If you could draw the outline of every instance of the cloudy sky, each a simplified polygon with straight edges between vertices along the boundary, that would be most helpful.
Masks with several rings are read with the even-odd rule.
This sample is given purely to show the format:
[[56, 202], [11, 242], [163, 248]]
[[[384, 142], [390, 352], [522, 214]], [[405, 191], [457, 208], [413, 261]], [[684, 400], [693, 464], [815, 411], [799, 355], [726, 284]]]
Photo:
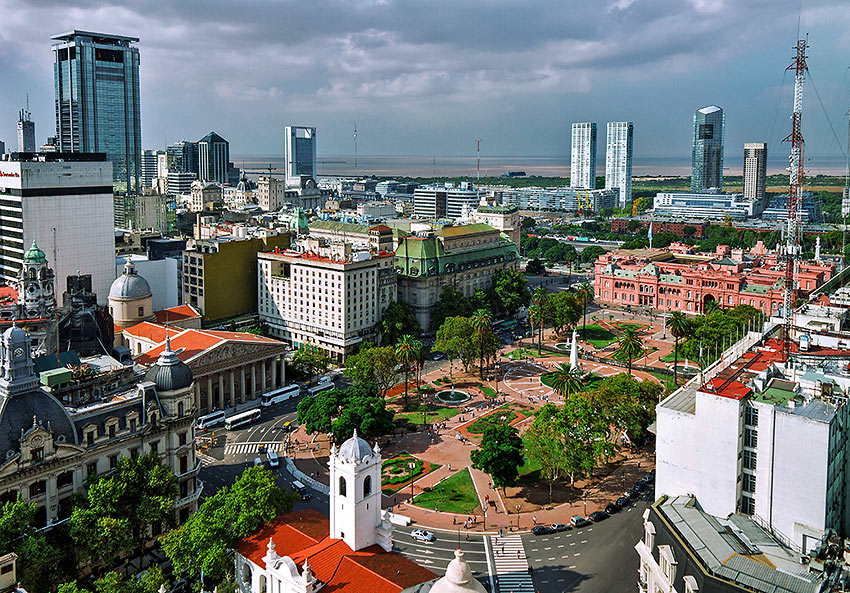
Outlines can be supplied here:
[[[319, 153], [329, 155], [353, 153], [352, 129], [357, 122], [360, 155], [474, 155], [475, 138], [482, 138], [483, 155], [568, 155], [570, 123], [592, 121], [634, 120], [636, 158], [689, 157], [693, 110], [710, 103], [721, 105], [727, 113], [727, 159], [738, 157], [744, 141], [769, 141], [774, 157], [788, 150], [777, 143], [787, 134], [793, 80], [783, 69], [790, 63], [798, 25], [799, 0], [230, 0], [178, 1], [0, 0], [0, 139], [14, 145], [16, 115], [28, 91], [39, 144], [54, 130], [51, 35], [76, 28], [140, 37], [143, 148], [156, 148], [183, 138], [195, 140], [213, 128], [231, 142], [231, 154], [270, 154], [282, 152], [282, 127], [288, 122], [319, 127]], [[801, 30], [810, 34], [810, 67], [816, 88], [842, 142], [846, 142], [846, 112], [850, 102], [850, 6], [847, 0], [803, 0]], [[810, 85], [803, 124], [813, 168], [829, 154], [839, 165], [843, 156]]]

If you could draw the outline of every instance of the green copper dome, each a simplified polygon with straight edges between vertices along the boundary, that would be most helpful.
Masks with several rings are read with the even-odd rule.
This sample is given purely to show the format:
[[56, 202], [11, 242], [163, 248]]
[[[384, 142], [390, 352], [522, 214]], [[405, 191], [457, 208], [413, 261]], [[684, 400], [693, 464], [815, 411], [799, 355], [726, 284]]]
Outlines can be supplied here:
[[24, 263], [42, 263], [46, 262], [46, 258], [45, 254], [37, 245], [36, 241], [34, 239], [31, 246], [24, 256]]

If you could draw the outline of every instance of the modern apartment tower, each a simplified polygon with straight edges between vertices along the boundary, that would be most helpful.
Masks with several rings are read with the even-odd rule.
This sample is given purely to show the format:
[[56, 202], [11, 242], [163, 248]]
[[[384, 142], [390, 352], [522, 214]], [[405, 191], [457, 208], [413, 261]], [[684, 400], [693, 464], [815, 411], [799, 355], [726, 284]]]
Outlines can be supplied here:
[[596, 164], [597, 130], [596, 123], [572, 123], [571, 153], [571, 167], [570, 171], [571, 187], [578, 188], [595, 189], [596, 177], [595, 172]]
[[28, 108], [20, 110], [17, 125], [18, 152], [36, 152], [35, 129], [35, 124], [31, 119], [30, 112]]
[[623, 208], [631, 201], [632, 191], [633, 122], [607, 122], [607, 128], [605, 189], [619, 189], [618, 205]]
[[139, 38], [74, 30], [53, 37], [54, 69], [56, 134], [59, 142], [58, 152], [103, 152], [113, 164], [114, 188], [117, 192], [137, 193], [141, 187], [142, 173], [142, 158], [140, 125], [139, 50], [130, 44], [137, 43]]
[[167, 146], [166, 151], [169, 156], [168, 161], [169, 170], [177, 171], [185, 173], [199, 173], [199, 163], [197, 147], [196, 143], [183, 140]]
[[197, 142], [197, 150], [199, 167], [198, 176], [199, 180], [204, 181], [214, 181], [223, 184], [228, 182], [229, 156], [229, 143], [223, 138], [215, 132], [211, 132]]
[[316, 153], [316, 127], [285, 126], [285, 172], [287, 185], [300, 185], [300, 181], [303, 176], [316, 180], [317, 172], [316, 166], [317, 160]]
[[692, 155], [692, 172], [691, 189], [695, 192], [700, 192], [713, 188], [722, 188], [723, 175], [724, 133], [725, 118], [722, 108], [712, 105], [697, 110], [694, 116], [694, 135]]
[[752, 201], [760, 201], [765, 199], [767, 154], [767, 143], [744, 143], [743, 193], [745, 200]]

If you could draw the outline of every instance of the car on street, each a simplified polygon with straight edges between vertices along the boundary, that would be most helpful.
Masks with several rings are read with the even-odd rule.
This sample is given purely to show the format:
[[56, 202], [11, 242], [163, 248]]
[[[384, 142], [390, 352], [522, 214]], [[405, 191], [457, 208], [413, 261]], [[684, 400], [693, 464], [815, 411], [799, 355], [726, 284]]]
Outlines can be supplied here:
[[629, 498], [625, 496], [620, 496], [614, 504], [620, 508], [620, 509], [624, 508], [629, 505], [631, 501]]
[[559, 532], [571, 530], [571, 526], [567, 524], [563, 523], [560, 523], [556, 522], [551, 525], [551, 527], [555, 532]]
[[620, 509], [615, 503], [611, 503], [606, 506], [605, 511], [609, 515], [617, 513]]
[[629, 490], [625, 492], [623, 496], [627, 498], [632, 501], [639, 497], [639, 492], [635, 490]]
[[261, 453], [265, 453], [266, 451], [266, 446], [265, 444], [262, 444], [258, 445], [258, 452]]
[[646, 488], [646, 484], [641, 481], [639, 481], [635, 483], [635, 484], [632, 488], [632, 490], [636, 492], [640, 492], [644, 490]]
[[582, 516], [576, 515], [570, 518], [570, 524], [574, 527], [580, 527], [585, 526], [590, 524], [590, 521], [586, 518]]
[[597, 511], [590, 514], [588, 518], [594, 522], [598, 522], [603, 520], [609, 517], [609, 514], [604, 511]]
[[445, 355], [442, 353], [436, 353], [432, 355], [431, 359], [434, 361], [439, 361], [444, 359]]
[[411, 537], [417, 541], [432, 542], [436, 539], [433, 533], [422, 529], [415, 529], [411, 531]]
[[256, 457], [253, 462], [253, 465], [258, 466], [262, 466], [263, 464], [263, 462], [261, 458], [260, 457]]
[[554, 533], [554, 530], [547, 526], [543, 525], [538, 525], [534, 527], [531, 530], [534, 535], [545, 535], [549, 534]]

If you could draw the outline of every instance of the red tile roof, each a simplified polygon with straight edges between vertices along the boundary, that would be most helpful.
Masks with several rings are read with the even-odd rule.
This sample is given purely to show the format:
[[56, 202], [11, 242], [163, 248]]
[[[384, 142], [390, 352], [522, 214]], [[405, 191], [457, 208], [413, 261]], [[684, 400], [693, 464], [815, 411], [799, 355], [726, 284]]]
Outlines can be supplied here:
[[312, 508], [280, 516], [250, 537], [242, 540], [236, 547], [237, 552], [260, 567], [266, 567], [263, 558], [266, 554], [269, 537], [274, 541], [277, 554], [281, 556], [289, 556], [300, 570], [307, 559], [316, 578], [326, 584], [322, 591], [337, 593], [398, 593], [404, 589], [437, 578], [433, 572], [394, 552], [385, 552], [380, 546], [374, 545], [355, 552], [342, 540], [329, 538], [329, 519]]
[[[137, 324], [123, 329], [126, 335], [131, 335], [139, 338], [143, 338], [156, 343], [164, 342], [166, 338], [166, 332], [172, 339], [184, 330], [181, 328], [168, 328], [167, 333], [165, 326], [150, 322], [141, 322]], [[121, 329], [116, 326], [116, 330]]]
[[[187, 362], [196, 356], [204, 352], [229, 341], [278, 345], [283, 345], [280, 341], [244, 332], [236, 332], [189, 329], [170, 327], [168, 331], [171, 341], [171, 347], [177, 354], [181, 361]], [[145, 365], [153, 364], [165, 348], [165, 326], [149, 322], [143, 322], [125, 330], [134, 335], [140, 335], [158, 343], [156, 347], [136, 357], [136, 362]], [[136, 334], [132, 331], [140, 326], [146, 327], [138, 329], [140, 333]]]
[[157, 322], [163, 324], [201, 317], [200, 313], [190, 305], [187, 304], [174, 307], [155, 312]]
[[8, 286], [0, 286], [0, 302], [6, 301], [10, 301], [17, 304], [18, 296], [18, 291], [14, 287]]
[[728, 380], [717, 377], [704, 384], [701, 390], [706, 393], [711, 393], [732, 399], [741, 400], [753, 391], [741, 382], [734, 380]]

